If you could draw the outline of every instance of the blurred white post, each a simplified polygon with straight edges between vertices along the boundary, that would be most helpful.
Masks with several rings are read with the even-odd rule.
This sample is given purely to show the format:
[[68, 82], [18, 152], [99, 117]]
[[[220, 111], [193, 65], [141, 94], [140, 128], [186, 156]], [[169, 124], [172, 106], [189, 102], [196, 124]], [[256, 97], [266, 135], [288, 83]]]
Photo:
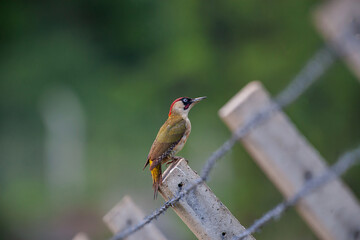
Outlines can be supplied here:
[[[202, 183], [193, 190], [172, 207], [177, 214], [195, 235], [198, 239], [215, 240], [231, 240], [233, 237], [238, 235], [245, 229], [231, 213], [225, 205], [220, 201], [206, 184]], [[185, 160], [181, 159], [170, 171], [169, 168], [164, 172], [163, 176], [167, 175], [160, 186], [160, 192], [166, 202], [168, 200], [177, 194], [184, 188], [196, 182], [201, 177], [190, 168]], [[249, 240], [255, 239], [251, 236], [249, 236], [244, 239]]]
[[[321, 156], [299, 132], [283, 112], [279, 111], [263, 124], [254, 129], [246, 136], [241, 141], [257, 163], [280, 190], [286, 198], [293, 196], [304, 184], [308, 180], [319, 175], [327, 170], [327, 164]], [[340, 179], [336, 179], [317, 190], [300, 201], [297, 205], [297, 209], [302, 216], [320, 239], [334, 240], [351, 239], [360, 239], [360, 207], [358, 201], [347, 187]], [[260, 111], [269, 106], [271, 100], [267, 92], [259, 82], [253, 82], [248, 85], [236, 95], [219, 111], [219, 115], [232, 131], [240, 127], [250, 118]]]
[[360, 80], [360, 0], [332, 0], [330, 1], [324, 1], [319, 8], [315, 11], [315, 22], [318, 28], [323, 34], [326, 40], [337, 48], [342, 56]]
[[85, 116], [80, 102], [76, 95], [69, 89], [65, 88], [57, 88], [46, 92], [42, 98], [40, 104], [40, 108], [45, 126], [45, 161], [46, 181], [48, 185], [52, 200], [57, 202], [72, 199], [77, 196], [81, 195], [84, 189], [85, 181], [84, 153], [85, 143]]
[[[115, 234], [134, 224], [135, 224], [144, 219], [145, 215], [143, 213], [136, 205], [129, 196], [125, 196], [119, 203], [104, 216], [103, 220], [112, 232]], [[153, 223], [149, 223], [138, 231], [131, 235], [126, 238], [128, 240], [138, 240], [142, 239], [151, 240], [166, 240], [166, 239]]]
[[72, 240], [89, 240], [88, 236], [84, 233], [81, 232], [76, 235], [74, 237]]

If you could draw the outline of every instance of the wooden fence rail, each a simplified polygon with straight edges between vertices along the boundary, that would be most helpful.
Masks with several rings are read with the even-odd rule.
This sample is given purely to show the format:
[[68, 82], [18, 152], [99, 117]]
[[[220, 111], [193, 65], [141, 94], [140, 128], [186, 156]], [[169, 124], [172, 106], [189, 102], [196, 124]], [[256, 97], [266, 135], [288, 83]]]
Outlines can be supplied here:
[[[206, 184], [207, 183], [202, 183], [193, 190], [172, 207], [177, 214], [195, 235], [198, 239], [225, 240], [231, 240], [233, 237], [238, 235], [245, 229], [231, 213], [225, 205], [220, 201]], [[192, 170], [184, 159], [181, 159], [170, 171], [169, 173], [164, 172], [165, 177], [161, 186], [160, 187], [160, 193], [166, 201], [168, 200], [177, 194], [184, 188], [195, 183], [200, 177], [197, 173]], [[246, 240], [250, 240], [255, 239], [251, 236], [247, 236]]]
[[[140, 210], [129, 196], [125, 196], [119, 203], [104, 216], [103, 220], [105, 223], [114, 234], [124, 229], [133, 225], [140, 221], [145, 217], [144, 213]], [[138, 240], [142, 239], [147, 240], [166, 240], [165, 236], [160, 232], [154, 224], [151, 223], [146, 226], [134, 234], [127, 237], [127, 240]]]
[[319, 7], [318, 7], [314, 13], [315, 23], [327, 42], [336, 47], [336, 48], [349, 66], [360, 80], [360, 0], [329, 0], [331, 1], [326, 1]]

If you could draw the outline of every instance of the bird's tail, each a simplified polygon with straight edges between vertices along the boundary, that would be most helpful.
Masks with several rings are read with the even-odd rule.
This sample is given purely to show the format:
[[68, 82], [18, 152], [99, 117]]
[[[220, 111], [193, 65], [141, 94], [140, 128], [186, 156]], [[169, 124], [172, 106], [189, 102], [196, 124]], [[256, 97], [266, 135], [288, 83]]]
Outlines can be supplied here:
[[[155, 198], [156, 200], [159, 188], [159, 187], [162, 181], [162, 175], [161, 164], [159, 164], [151, 170], [151, 173], [153, 181], [154, 196], [154, 200]], [[150, 166], [152, 165], [152, 161], [150, 160], [149, 159], [150, 165]]]

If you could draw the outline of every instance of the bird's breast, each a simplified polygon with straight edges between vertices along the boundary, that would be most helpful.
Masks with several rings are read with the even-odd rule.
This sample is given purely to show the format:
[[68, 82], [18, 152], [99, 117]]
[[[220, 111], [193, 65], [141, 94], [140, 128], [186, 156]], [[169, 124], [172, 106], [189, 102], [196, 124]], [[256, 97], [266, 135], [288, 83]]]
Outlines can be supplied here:
[[188, 138], [191, 131], [191, 123], [189, 119], [187, 117], [186, 122], [186, 128], [185, 132], [183, 136], [179, 142], [174, 148], [174, 154], [175, 154], [181, 150], [184, 146]]

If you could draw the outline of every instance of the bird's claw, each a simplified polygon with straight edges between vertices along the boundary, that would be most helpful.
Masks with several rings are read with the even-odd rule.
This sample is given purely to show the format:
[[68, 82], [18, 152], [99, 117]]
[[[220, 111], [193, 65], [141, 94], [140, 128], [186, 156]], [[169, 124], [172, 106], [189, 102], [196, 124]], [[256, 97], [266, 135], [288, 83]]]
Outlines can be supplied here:
[[177, 156], [175, 156], [171, 158], [173, 159], [169, 161], [166, 163], [166, 167], [167, 166], [171, 164], [176, 165], [174, 164], [178, 164], [176, 163], [182, 159], [184, 158]]

